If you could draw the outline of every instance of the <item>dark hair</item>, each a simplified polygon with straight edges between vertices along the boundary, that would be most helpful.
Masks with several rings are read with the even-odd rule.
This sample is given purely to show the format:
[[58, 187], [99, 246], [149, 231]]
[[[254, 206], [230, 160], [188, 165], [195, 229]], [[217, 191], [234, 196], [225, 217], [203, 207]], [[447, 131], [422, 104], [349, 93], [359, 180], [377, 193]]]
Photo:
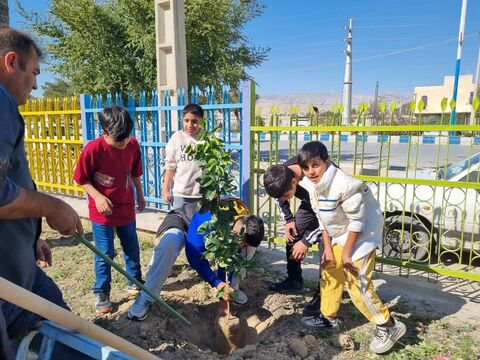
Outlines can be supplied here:
[[34, 50], [40, 59], [42, 57], [42, 53], [39, 47], [36, 43], [31, 37], [24, 33], [14, 29], [10, 28], [0, 28], [0, 57], [4, 57], [8, 52], [14, 52], [18, 55], [19, 63], [21, 70], [25, 70], [27, 60], [29, 56], [32, 48]]
[[264, 175], [264, 186], [266, 191], [268, 195], [274, 198], [279, 198], [287, 192], [292, 189], [292, 179], [295, 178], [295, 174], [293, 170], [283, 165], [271, 165], [266, 171]]
[[130, 136], [133, 128], [133, 122], [129, 114], [125, 108], [116, 106], [112, 106], [103, 109], [99, 116], [100, 123], [104, 131], [115, 141], [122, 141]]
[[322, 142], [318, 141], [312, 141], [303, 145], [298, 154], [298, 162], [299, 166], [303, 169], [307, 166], [310, 161], [316, 158], [325, 161], [329, 159], [328, 151], [326, 147]]
[[244, 234], [245, 240], [247, 244], [253, 247], [258, 247], [264, 238], [264, 224], [261, 218], [254, 215], [249, 215], [242, 218], [243, 223], [245, 231]]
[[191, 104], [187, 104], [183, 109], [182, 113], [182, 117], [186, 116], [185, 115], [190, 113], [195, 115], [199, 117], [201, 119], [203, 119], [204, 115], [204, 112], [201, 106], [197, 104], [189, 103]]

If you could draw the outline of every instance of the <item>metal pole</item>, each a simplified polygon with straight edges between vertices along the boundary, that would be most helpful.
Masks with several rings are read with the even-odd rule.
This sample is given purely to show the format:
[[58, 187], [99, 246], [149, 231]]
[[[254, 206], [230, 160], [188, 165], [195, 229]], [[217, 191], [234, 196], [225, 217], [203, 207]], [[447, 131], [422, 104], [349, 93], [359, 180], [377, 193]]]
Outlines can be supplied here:
[[344, 110], [342, 117], [342, 125], [348, 125], [351, 120], [352, 86], [352, 18], [349, 19], [348, 34], [346, 41], [347, 43], [347, 48], [345, 52], [346, 56], [345, 69], [344, 76], [343, 99]]
[[252, 156], [254, 148], [253, 138], [251, 132], [250, 127], [255, 124], [255, 83], [252, 81], [244, 81], [242, 84], [242, 107], [241, 140], [240, 144], [242, 147], [241, 154], [240, 175], [241, 179], [240, 190], [241, 198], [253, 213], [254, 199], [254, 191], [253, 187], [254, 183], [253, 172], [252, 168], [253, 164]]
[[[457, 99], [458, 81], [459, 77], [461, 57], [463, 44], [465, 24], [466, 12], [467, 4], [467, 0], [462, 0], [462, 6], [460, 23], [459, 32], [457, 52], [456, 63], [455, 75], [454, 82], [453, 94], [452, 98], [456, 104]], [[450, 125], [455, 125], [456, 115], [456, 106], [452, 111], [450, 121]]]

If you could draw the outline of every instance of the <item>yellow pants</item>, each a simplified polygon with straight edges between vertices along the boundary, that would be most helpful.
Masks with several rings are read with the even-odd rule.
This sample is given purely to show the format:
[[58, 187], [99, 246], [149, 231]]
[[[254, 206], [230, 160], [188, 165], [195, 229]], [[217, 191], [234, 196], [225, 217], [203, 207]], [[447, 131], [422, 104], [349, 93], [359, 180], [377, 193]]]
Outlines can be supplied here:
[[336, 262], [336, 266], [330, 262], [322, 268], [321, 289], [321, 312], [324, 316], [331, 317], [335, 317], [341, 304], [343, 289], [345, 286], [354, 305], [369, 321], [379, 325], [386, 323], [389, 318], [389, 311], [376, 294], [371, 278], [374, 266], [375, 255], [374, 251], [353, 263], [359, 269], [359, 273], [357, 277], [351, 273], [343, 271], [342, 256], [343, 248], [336, 244], [333, 247], [333, 252]]

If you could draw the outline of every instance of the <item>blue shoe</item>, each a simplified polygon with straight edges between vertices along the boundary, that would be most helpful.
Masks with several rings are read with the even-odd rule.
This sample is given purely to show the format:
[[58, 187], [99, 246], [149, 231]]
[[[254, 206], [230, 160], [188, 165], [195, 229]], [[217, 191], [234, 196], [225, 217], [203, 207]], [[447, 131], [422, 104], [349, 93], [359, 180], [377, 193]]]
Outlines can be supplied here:
[[141, 296], [138, 296], [130, 308], [127, 314], [127, 316], [130, 320], [137, 321], [142, 321], [146, 319], [149, 307], [150, 307], [151, 303], [150, 301], [146, 300]]
[[248, 302], [248, 298], [244, 292], [240, 290], [235, 290], [233, 293], [234, 303], [237, 305], [244, 305]]

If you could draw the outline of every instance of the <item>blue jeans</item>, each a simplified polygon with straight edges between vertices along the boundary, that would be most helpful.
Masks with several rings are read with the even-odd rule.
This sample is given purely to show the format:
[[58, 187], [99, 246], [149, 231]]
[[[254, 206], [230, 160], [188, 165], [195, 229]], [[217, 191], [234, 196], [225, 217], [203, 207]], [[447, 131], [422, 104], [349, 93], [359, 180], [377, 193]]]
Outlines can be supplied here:
[[[142, 276], [141, 272], [140, 257], [140, 252], [138, 240], [136, 232], [136, 221], [124, 226], [112, 227], [92, 222], [92, 231], [96, 247], [113, 260], [114, 256], [114, 241], [115, 231], [120, 240], [121, 245], [123, 249], [126, 271], [131, 276], [140, 281]], [[93, 293], [109, 293], [111, 288], [111, 266], [104, 261], [100, 256], [95, 255], [95, 275], [96, 279], [93, 289]], [[127, 284], [131, 285], [130, 280]]]

